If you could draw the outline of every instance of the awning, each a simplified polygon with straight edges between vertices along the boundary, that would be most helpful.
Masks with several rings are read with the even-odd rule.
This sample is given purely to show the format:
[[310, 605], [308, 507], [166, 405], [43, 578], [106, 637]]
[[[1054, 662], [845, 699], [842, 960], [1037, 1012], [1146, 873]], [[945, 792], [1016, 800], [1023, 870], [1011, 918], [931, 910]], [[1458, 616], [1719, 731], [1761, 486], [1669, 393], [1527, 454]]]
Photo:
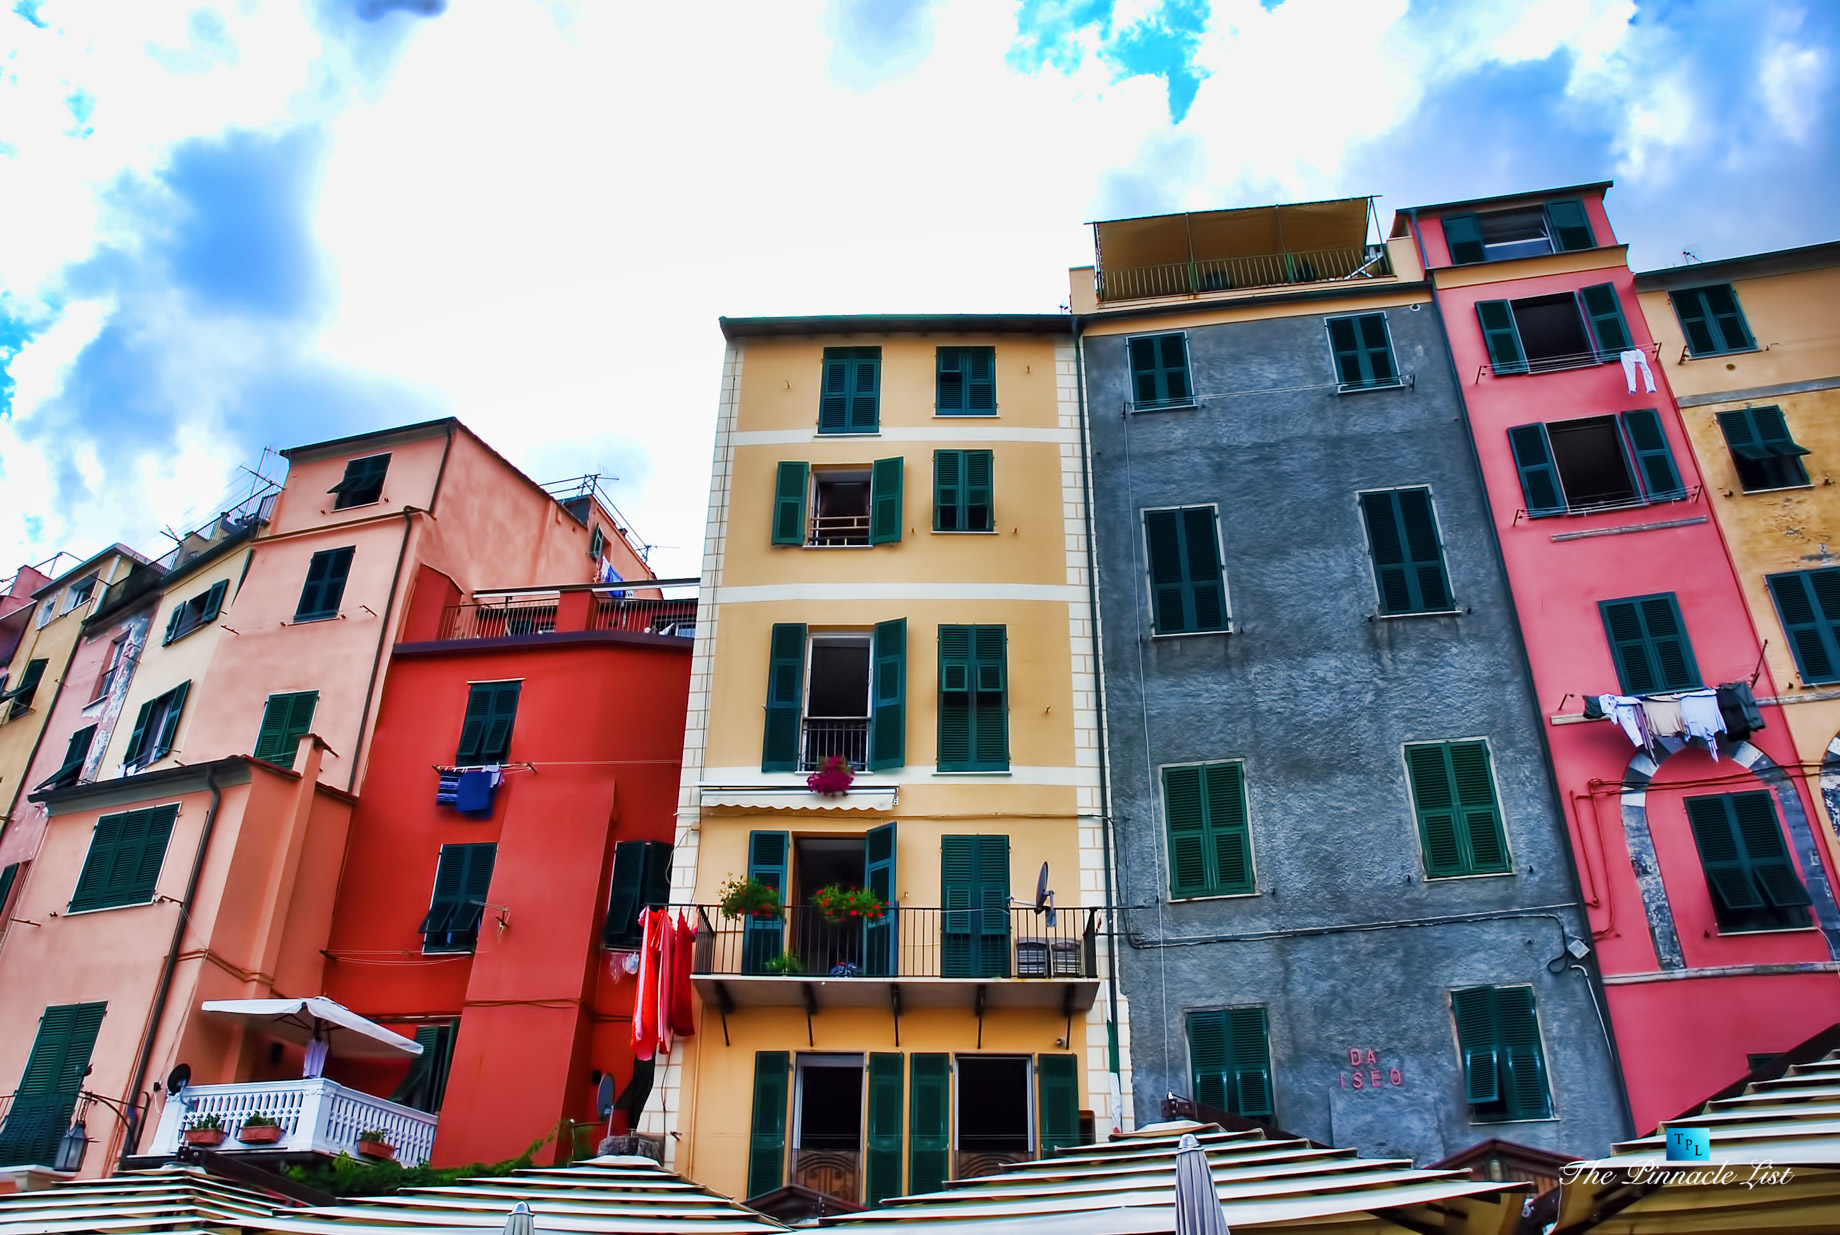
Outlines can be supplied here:
[[849, 811], [885, 813], [894, 809], [897, 801], [897, 785], [853, 786], [846, 795], [821, 795], [802, 786], [720, 785], [699, 783], [699, 803], [703, 809], [726, 809], [740, 811], [798, 810], [803, 811]]
[[392, 1057], [399, 1055], [419, 1056], [423, 1049], [420, 1044], [356, 1014], [335, 1001], [323, 996], [299, 999], [208, 1000], [201, 1005], [204, 1013], [242, 1021], [252, 1028], [285, 1041], [305, 1045], [317, 1038], [327, 1044], [329, 1054], [342, 1057]]

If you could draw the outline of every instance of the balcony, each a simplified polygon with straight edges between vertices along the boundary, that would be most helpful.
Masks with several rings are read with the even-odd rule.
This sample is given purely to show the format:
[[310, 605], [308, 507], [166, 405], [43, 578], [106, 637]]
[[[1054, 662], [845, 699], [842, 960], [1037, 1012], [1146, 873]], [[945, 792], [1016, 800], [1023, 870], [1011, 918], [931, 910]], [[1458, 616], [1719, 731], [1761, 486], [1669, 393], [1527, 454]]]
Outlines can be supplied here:
[[[182, 1128], [202, 1116], [216, 1115], [229, 1134], [217, 1151], [266, 1155], [356, 1155], [359, 1131], [386, 1130], [398, 1161], [411, 1166], [426, 1162], [431, 1155], [437, 1116], [354, 1090], [322, 1077], [297, 1080], [190, 1086], [167, 1101], [146, 1155], [164, 1158], [177, 1154], [183, 1143]], [[246, 1145], [236, 1139], [246, 1119], [258, 1113], [276, 1121], [282, 1129], [281, 1139], [272, 1144]]]
[[444, 641], [477, 640], [608, 632], [667, 638], [693, 638], [697, 611], [697, 579], [643, 580], [631, 584], [522, 589], [477, 594], [474, 601], [444, 608], [438, 638]]
[[866, 771], [870, 722], [869, 717], [858, 718], [808, 718], [803, 723], [803, 740], [801, 746], [800, 770], [807, 772], [820, 770], [829, 758], [842, 757], [855, 772]]
[[1053, 925], [1030, 907], [974, 909], [892, 906], [883, 922], [831, 923], [812, 905], [791, 906], [767, 917], [726, 918], [715, 905], [699, 905], [692, 978], [707, 1003], [723, 1010], [740, 1005], [823, 1006], [1005, 1006], [1058, 1007], [1068, 1012], [1089, 1007], [1097, 991], [1098, 910], [1063, 910]]
[[1134, 267], [1102, 269], [1096, 272], [1098, 297], [1102, 303], [1243, 289], [1277, 287], [1305, 283], [1388, 277], [1393, 273], [1385, 246], [1373, 244], [1341, 248], [1206, 259]]

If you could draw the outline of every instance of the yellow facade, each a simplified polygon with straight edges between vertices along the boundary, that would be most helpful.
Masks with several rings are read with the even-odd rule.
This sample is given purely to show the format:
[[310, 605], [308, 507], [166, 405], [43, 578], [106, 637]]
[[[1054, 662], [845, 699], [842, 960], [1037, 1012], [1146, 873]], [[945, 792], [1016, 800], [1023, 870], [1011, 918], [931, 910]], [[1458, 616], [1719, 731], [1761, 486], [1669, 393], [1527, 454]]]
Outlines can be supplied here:
[[[1706, 482], [1706, 506], [1721, 526], [1774, 681], [1783, 684], [1781, 702], [1806, 775], [1829, 818], [1824, 837], [1838, 859], [1840, 816], [1840, 674], [1803, 673], [1816, 666], [1798, 659], [1766, 580], [1769, 575], [1840, 568], [1840, 327], [1840, 243], [1804, 249], [1647, 272], [1637, 276], [1638, 297]], [[1798, 457], [1803, 477], [1774, 475], [1746, 488], [1719, 414], [1779, 408], [1790, 436], [1809, 453]], [[1750, 339], [1715, 337], [1713, 349], [1692, 347], [1677, 305], [1700, 289], [1730, 287]]]
[[[864, 1097], [858, 1148], [811, 1150], [805, 1089], [875, 1056], [901, 1056], [901, 1193], [909, 1190], [912, 1057], [951, 1055], [954, 1083], [967, 1072], [1029, 1087], [1028, 1157], [1041, 1150], [1039, 1069], [1077, 1075], [1078, 1103], [1102, 1138], [1129, 1110], [1125, 1044], [1114, 1093], [1103, 914], [1105, 878], [1075, 364], [1066, 326], [1035, 319], [981, 319], [975, 333], [961, 319], [729, 322], [671, 901], [705, 907], [696, 978], [701, 1028], [663, 1063], [644, 1129], [665, 1134], [672, 1166], [736, 1197], [766, 1192], [753, 1106], [758, 1052], [784, 1053], [789, 1062], [785, 1142], [776, 1184], [801, 1184], [857, 1204], [866, 1201], [868, 1097]], [[821, 798], [804, 787], [822, 731], [820, 686], [848, 680], [877, 624], [905, 619], [904, 763], [859, 772], [843, 798]], [[967, 772], [940, 770], [941, 627], [1002, 627], [1007, 766]], [[978, 836], [1007, 847], [1009, 895], [1004, 936], [972, 975], [947, 975], [945, 839]], [[893, 824], [893, 938], [888, 954], [815, 917], [812, 881], [860, 871], [863, 837]], [[793, 975], [772, 974], [744, 955], [747, 924], [716, 909], [725, 882], [749, 876], [754, 833], [790, 837], [777, 954], [808, 949]], [[876, 462], [899, 459], [902, 473], [900, 535], [896, 543], [819, 545], [819, 516], [849, 505], [819, 487], [867, 480]], [[826, 349], [879, 349], [879, 412], [873, 433], [829, 434], [817, 431]], [[774, 629], [794, 623], [806, 627], [797, 770], [764, 771]], [[935, 451], [989, 451], [993, 484], [989, 531], [935, 531]], [[994, 348], [996, 414], [942, 416], [935, 405], [939, 348]], [[772, 543], [782, 462], [810, 465], [799, 544]], [[976, 1154], [980, 1134], [961, 1121], [953, 1099], [951, 1172], [986, 1169], [1005, 1154]], [[1062, 977], [1031, 978], [1036, 938], [1058, 942]], [[1030, 908], [1044, 862], [1058, 911], [1053, 929]], [[859, 976], [831, 976], [826, 960], [861, 960]]]

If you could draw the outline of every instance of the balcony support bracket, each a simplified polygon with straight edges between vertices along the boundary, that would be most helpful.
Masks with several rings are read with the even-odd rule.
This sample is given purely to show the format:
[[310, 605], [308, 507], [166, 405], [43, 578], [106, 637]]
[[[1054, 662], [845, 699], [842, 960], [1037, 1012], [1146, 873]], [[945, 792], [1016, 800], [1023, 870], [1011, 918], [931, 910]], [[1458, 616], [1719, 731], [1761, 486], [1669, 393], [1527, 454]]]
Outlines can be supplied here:
[[981, 984], [974, 988], [974, 1009], [978, 1025], [977, 1048], [981, 1050], [982, 1046], [982, 1039], [983, 1021], [986, 1005], [987, 987]]
[[808, 1045], [815, 1048], [815, 1037], [813, 1031], [812, 1021], [818, 1010], [815, 985], [809, 982], [801, 983], [801, 993], [806, 1015], [808, 1034]]
[[901, 989], [898, 983], [891, 982], [889, 988], [890, 1004], [893, 1016], [894, 1046], [898, 1051], [900, 1045], [899, 1032], [899, 1026], [902, 1009], [901, 996]]
[[1067, 1032], [1066, 1041], [1071, 1045], [1073, 1041], [1072, 1030], [1072, 1024], [1075, 996], [1075, 988], [1073, 983], [1068, 983], [1063, 987], [1062, 1012], [1067, 1024]]
[[718, 998], [718, 1003], [723, 1029], [725, 1047], [731, 1045], [728, 1030], [728, 1017], [734, 1006], [731, 995], [725, 983], [715, 983], [714, 988]]

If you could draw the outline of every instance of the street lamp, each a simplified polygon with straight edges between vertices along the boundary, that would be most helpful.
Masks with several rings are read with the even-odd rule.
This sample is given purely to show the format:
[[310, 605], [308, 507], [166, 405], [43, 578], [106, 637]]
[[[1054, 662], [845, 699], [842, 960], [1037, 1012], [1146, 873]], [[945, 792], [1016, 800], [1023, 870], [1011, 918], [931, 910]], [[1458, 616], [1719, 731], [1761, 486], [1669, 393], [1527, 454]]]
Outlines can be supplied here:
[[75, 1174], [80, 1169], [86, 1152], [88, 1141], [85, 1123], [79, 1117], [60, 1138], [54, 1162], [54, 1169], [59, 1172]]

